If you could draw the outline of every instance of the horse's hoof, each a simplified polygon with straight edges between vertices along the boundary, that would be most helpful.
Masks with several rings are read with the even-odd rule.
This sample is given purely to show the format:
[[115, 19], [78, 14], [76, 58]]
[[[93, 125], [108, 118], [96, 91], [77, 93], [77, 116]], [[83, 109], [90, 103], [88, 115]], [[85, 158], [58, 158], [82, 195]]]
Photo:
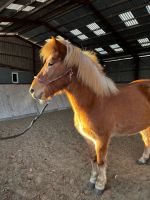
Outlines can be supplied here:
[[102, 190], [95, 188], [95, 192], [96, 196], [101, 196], [103, 194], [104, 190]]
[[135, 162], [139, 165], [143, 165], [148, 164], [148, 160], [150, 159], [144, 160], [140, 160], [140, 159]]
[[90, 190], [93, 190], [95, 187], [95, 183], [88, 182], [90, 183], [87, 184], [87, 188]]
[[91, 195], [95, 187], [95, 184], [90, 182], [85, 186], [85, 187], [82, 192], [86, 195]]

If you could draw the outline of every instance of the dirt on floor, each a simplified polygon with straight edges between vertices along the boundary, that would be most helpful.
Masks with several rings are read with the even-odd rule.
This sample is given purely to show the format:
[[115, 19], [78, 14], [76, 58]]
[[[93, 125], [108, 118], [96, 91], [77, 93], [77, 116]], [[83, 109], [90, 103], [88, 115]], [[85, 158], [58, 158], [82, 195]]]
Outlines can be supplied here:
[[[73, 114], [71, 110], [66, 110], [52, 113], [44, 114], [29, 132], [25, 135], [10, 141], [0, 141], [0, 200], [92, 200], [96, 199], [107, 200], [150, 200], [150, 164], [141, 166], [136, 164], [136, 160], [140, 157], [143, 151], [143, 144], [139, 135], [129, 137], [113, 138], [111, 144], [110, 142], [108, 157], [108, 181], [107, 188], [101, 197], [97, 197], [94, 193], [89, 194], [84, 191], [84, 189], [89, 180], [91, 168], [89, 158], [88, 148], [82, 137], [78, 134], [73, 125]], [[20, 132], [22, 129], [30, 123], [32, 117], [28, 117], [28, 118], [13, 120], [12, 121], [0, 122], [0, 135], [12, 134]]]

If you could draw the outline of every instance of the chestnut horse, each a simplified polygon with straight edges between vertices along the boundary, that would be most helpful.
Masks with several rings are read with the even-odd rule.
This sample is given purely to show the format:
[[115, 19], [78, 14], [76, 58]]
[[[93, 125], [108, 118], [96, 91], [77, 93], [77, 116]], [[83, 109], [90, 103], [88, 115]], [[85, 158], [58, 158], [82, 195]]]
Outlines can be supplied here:
[[40, 54], [43, 59], [44, 65], [39, 73], [34, 79], [30, 88], [30, 92], [33, 97], [34, 98], [44, 102], [50, 100], [52, 96], [62, 92], [66, 93], [74, 112], [74, 122], [75, 126], [79, 132], [85, 139], [88, 142], [94, 153], [92, 159], [92, 170], [90, 180], [90, 189], [93, 188], [97, 194], [101, 194], [105, 187], [107, 179], [106, 176], [106, 159], [108, 147], [111, 137], [115, 135], [130, 135], [139, 132], [141, 133], [145, 146], [143, 156], [137, 161], [142, 164], [147, 162], [150, 156], [150, 80], [141, 80], [135, 81], [125, 86], [117, 87], [113, 81], [104, 74], [102, 66], [99, 63], [96, 56], [92, 53], [87, 51], [83, 51], [79, 48], [71, 44], [70, 42], [59, 37], [50, 39], [42, 48]]

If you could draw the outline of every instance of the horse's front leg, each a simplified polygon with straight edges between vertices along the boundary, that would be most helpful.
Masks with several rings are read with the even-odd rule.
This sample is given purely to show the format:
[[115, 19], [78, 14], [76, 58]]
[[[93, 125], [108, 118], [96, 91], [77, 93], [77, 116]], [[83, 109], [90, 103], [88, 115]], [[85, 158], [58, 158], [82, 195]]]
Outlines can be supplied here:
[[95, 185], [95, 191], [97, 195], [98, 195], [102, 194], [105, 188], [107, 182], [106, 169], [107, 164], [106, 163], [106, 157], [107, 153], [108, 141], [109, 139], [106, 137], [102, 139], [95, 142], [95, 147], [97, 158], [97, 171], [98, 173]]

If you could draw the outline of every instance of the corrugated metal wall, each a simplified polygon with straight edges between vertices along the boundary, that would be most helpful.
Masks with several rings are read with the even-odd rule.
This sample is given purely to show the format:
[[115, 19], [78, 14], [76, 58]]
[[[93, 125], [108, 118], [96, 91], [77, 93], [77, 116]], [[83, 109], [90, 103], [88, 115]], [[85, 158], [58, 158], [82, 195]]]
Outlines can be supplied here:
[[11, 73], [12, 71], [16, 71], [15, 68], [19, 74], [19, 83], [31, 83], [32, 79], [33, 79], [33, 75], [36, 71], [35, 68], [39, 69], [41, 65], [39, 55], [39, 49], [38, 47], [23, 40], [22, 39], [15, 36], [2, 36], [4, 37], [0, 37], [0, 83], [12, 83], [11, 80]]
[[[116, 83], [127, 83], [132, 81], [135, 80], [135, 71], [136, 69], [134, 63], [132, 59], [128, 59], [130, 60], [123, 60], [108, 62], [106, 64], [106, 69], [107, 73], [111, 79], [112, 78]], [[150, 56], [148, 57], [140, 57], [139, 74], [139, 79], [144, 79], [149, 78], [150, 80]]]
[[32, 45], [25, 43], [25, 42], [18, 38], [12, 37], [0, 37], [0, 62], [1, 66], [3, 63], [6, 67], [6, 65], [13, 67], [16, 67], [20, 69], [28, 70], [32, 70], [33, 68], [33, 52]]

